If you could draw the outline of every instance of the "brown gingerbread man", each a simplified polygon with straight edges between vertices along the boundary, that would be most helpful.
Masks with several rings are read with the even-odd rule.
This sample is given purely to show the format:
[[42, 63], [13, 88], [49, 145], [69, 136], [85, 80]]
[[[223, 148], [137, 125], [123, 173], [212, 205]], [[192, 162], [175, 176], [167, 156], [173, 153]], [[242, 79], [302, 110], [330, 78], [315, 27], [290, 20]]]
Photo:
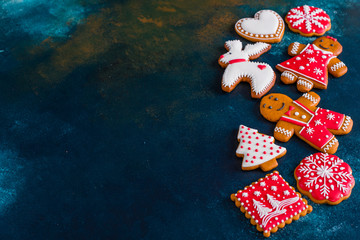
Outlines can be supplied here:
[[336, 57], [342, 52], [342, 45], [334, 38], [328, 36], [318, 38], [311, 44], [301, 44], [297, 42], [291, 43], [288, 48], [288, 54], [294, 57], [277, 65], [276, 68], [282, 72], [281, 79], [285, 84], [291, 84], [297, 81], [297, 89], [302, 92], [308, 92], [313, 88], [326, 89], [328, 82], [328, 72], [335, 77], [341, 77], [347, 72], [347, 68], [344, 63]]
[[339, 144], [334, 135], [343, 135], [348, 133], [352, 130], [353, 122], [349, 116], [325, 109], [319, 108], [317, 106], [320, 101], [320, 96], [313, 92], [302, 94], [304, 95], [295, 101], [283, 94], [270, 94], [262, 98], [260, 105], [260, 112], [268, 121], [277, 122], [274, 132], [274, 138], [285, 143], [292, 137], [294, 133], [300, 138], [316, 149], [325, 153], [334, 154], [337, 150]]

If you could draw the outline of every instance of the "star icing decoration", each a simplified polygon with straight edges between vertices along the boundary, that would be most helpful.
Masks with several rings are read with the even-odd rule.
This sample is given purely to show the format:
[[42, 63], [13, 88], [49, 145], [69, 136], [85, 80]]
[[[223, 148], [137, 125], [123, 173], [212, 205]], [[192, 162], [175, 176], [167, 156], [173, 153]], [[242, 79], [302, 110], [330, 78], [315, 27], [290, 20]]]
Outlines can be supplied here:
[[311, 54], [314, 53], [314, 50], [310, 49], [307, 49], [306, 52], [307, 54]]
[[320, 75], [324, 72], [319, 68], [315, 68], [314, 71], [314, 72], [316, 75]]
[[314, 129], [310, 127], [309, 126], [306, 130], [307, 133], [310, 134], [310, 135], [314, 133]]
[[308, 58], [310, 64], [311, 63], [316, 63], [317, 61], [316, 62], [315, 57], [310, 57], [312, 58]]
[[335, 119], [335, 115], [331, 113], [330, 112], [327, 116], [327, 119], [330, 120], [334, 120]]
[[315, 121], [315, 126], [319, 125], [323, 125], [320, 119], [316, 120]]

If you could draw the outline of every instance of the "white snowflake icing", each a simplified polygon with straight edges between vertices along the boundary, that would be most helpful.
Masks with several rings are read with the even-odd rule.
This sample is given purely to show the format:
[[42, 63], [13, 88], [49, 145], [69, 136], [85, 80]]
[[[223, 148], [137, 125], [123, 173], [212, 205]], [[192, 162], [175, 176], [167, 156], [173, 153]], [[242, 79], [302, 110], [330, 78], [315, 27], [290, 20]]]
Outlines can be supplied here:
[[304, 6], [297, 9], [291, 9], [291, 13], [286, 17], [295, 21], [291, 24], [294, 26], [297, 26], [305, 22], [306, 30], [310, 32], [314, 26], [316, 26], [321, 29], [323, 29], [326, 27], [319, 21], [324, 20], [326, 20], [326, 24], [329, 20], [329, 18], [324, 16], [320, 16], [325, 12], [322, 9], [316, 8], [311, 9], [309, 6], [305, 5]]
[[248, 193], [246, 192], [245, 192], [241, 195], [244, 197], [248, 197]]
[[310, 134], [310, 135], [314, 133], [314, 129], [310, 127], [309, 126], [306, 130], [307, 133]]
[[315, 57], [310, 57], [312, 58], [308, 58], [309, 62], [312, 63], [316, 63], [317, 61], [316, 62]]
[[314, 71], [314, 72], [316, 75], [320, 75], [324, 72], [319, 68], [315, 68]]
[[255, 191], [254, 194], [256, 196], [260, 196], [261, 194], [261, 192], [259, 191]]
[[283, 192], [285, 196], [287, 196], [291, 193], [287, 190], [286, 190]]
[[278, 180], [278, 176], [274, 175], [270, 178], [275, 181]]
[[335, 119], [335, 115], [331, 113], [330, 112], [327, 116], [327, 119], [330, 120], [334, 120]]
[[307, 49], [306, 52], [307, 54], [311, 54], [315, 51], [311, 49]]
[[265, 182], [261, 182], [260, 185], [260, 186], [264, 187], [266, 185]]
[[315, 126], [319, 125], [323, 125], [320, 119], [316, 120], [315, 121]]
[[330, 185], [330, 187], [326, 184], [329, 183], [335, 182], [337, 188], [344, 193], [349, 189], [346, 185], [346, 182], [351, 179], [352, 176], [350, 172], [338, 172], [336, 171], [339, 166], [343, 161], [338, 158], [334, 160], [333, 158], [330, 159], [329, 155], [325, 153], [321, 153], [319, 158], [318, 156], [315, 157], [312, 155], [304, 159], [305, 163], [300, 165], [299, 172], [304, 174], [305, 184], [306, 187], [311, 188], [320, 189], [320, 192], [327, 200], [329, 196], [330, 190], [334, 190], [334, 185]]
[[271, 186], [271, 190], [274, 191], [278, 190], [277, 189], [277, 187], [275, 186]]

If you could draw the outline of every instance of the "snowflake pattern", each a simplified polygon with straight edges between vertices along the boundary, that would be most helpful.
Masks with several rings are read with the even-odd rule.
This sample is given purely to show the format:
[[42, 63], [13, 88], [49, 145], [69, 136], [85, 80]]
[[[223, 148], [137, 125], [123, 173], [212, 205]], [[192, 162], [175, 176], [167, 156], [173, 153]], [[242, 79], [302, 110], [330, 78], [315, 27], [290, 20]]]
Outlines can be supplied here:
[[283, 192], [285, 196], [287, 196], [291, 193], [287, 190], [286, 190]]
[[315, 67], [314, 72], [316, 75], [321, 75], [323, 73], [321, 69], [320, 68], [316, 68]]
[[246, 192], [245, 192], [241, 195], [244, 197], [248, 197], [248, 193]]
[[316, 63], [317, 61], [316, 62], [315, 57], [310, 57], [312, 58], [308, 58], [310, 64], [311, 63]]
[[275, 186], [271, 186], [271, 190], [274, 191], [278, 190], [277, 189], [277, 187]]
[[[348, 171], [349, 168], [347, 164], [337, 157], [333, 155], [329, 155], [325, 153], [316, 153], [318, 154], [311, 155], [302, 160], [300, 164], [295, 171], [300, 187], [307, 191], [311, 193], [313, 197], [316, 196], [319, 198], [319, 194], [322, 198], [328, 199], [333, 191], [335, 193], [331, 196], [334, 198], [341, 196], [342, 197], [348, 193], [352, 186], [354, 181], [351, 171], [352, 170]], [[341, 193], [341, 195], [336, 193], [335, 190], [339, 190]], [[315, 191], [317, 194], [313, 195]], [[336, 202], [338, 199], [335, 199]]]
[[270, 178], [275, 181], [278, 180], [278, 176], [276, 175], [274, 175]]
[[329, 24], [330, 24], [330, 19], [328, 15], [321, 9], [320, 8], [310, 7], [306, 5], [303, 6], [298, 8], [291, 9], [286, 18], [292, 27], [292, 28], [296, 28], [300, 30], [302, 25], [306, 28], [305, 29], [308, 33], [313, 32], [324, 32]]
[[319, 125], [323, 125], [321, 121], [321, 119], [317, 119], [319, 120], [315, 120], [315, 126]]
[[327, 119], [330, 120], [334, 120], [335, 119], [335, 115], [331, 113], [330, 112], [327, 116]]
[[314, 133], [314, 129], [310, 127], [309, 126], [306, 130], [306, 132], [310, 135]]
[[255, 191], [254, 194], [256, 196], [260, 196], [261, 195], [260, 191]]

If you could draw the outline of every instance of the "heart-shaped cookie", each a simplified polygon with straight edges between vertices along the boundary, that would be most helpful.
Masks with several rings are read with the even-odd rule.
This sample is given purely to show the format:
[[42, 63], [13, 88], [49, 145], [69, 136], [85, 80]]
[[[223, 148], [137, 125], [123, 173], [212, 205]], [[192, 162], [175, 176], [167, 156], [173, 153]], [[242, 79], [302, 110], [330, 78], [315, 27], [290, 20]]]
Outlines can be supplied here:
[[257, 42], [261, 41], [262, 42], [273, 43], [280, 42], [284, 34], [284, 22], [280, 15], [275, 12], [271, 10], [261, 10], [256, 13], [253, 18], [244, 18], [239, 20], [235, 25], [235, 29], [238, 34], [243, 37], [250, 41]]

